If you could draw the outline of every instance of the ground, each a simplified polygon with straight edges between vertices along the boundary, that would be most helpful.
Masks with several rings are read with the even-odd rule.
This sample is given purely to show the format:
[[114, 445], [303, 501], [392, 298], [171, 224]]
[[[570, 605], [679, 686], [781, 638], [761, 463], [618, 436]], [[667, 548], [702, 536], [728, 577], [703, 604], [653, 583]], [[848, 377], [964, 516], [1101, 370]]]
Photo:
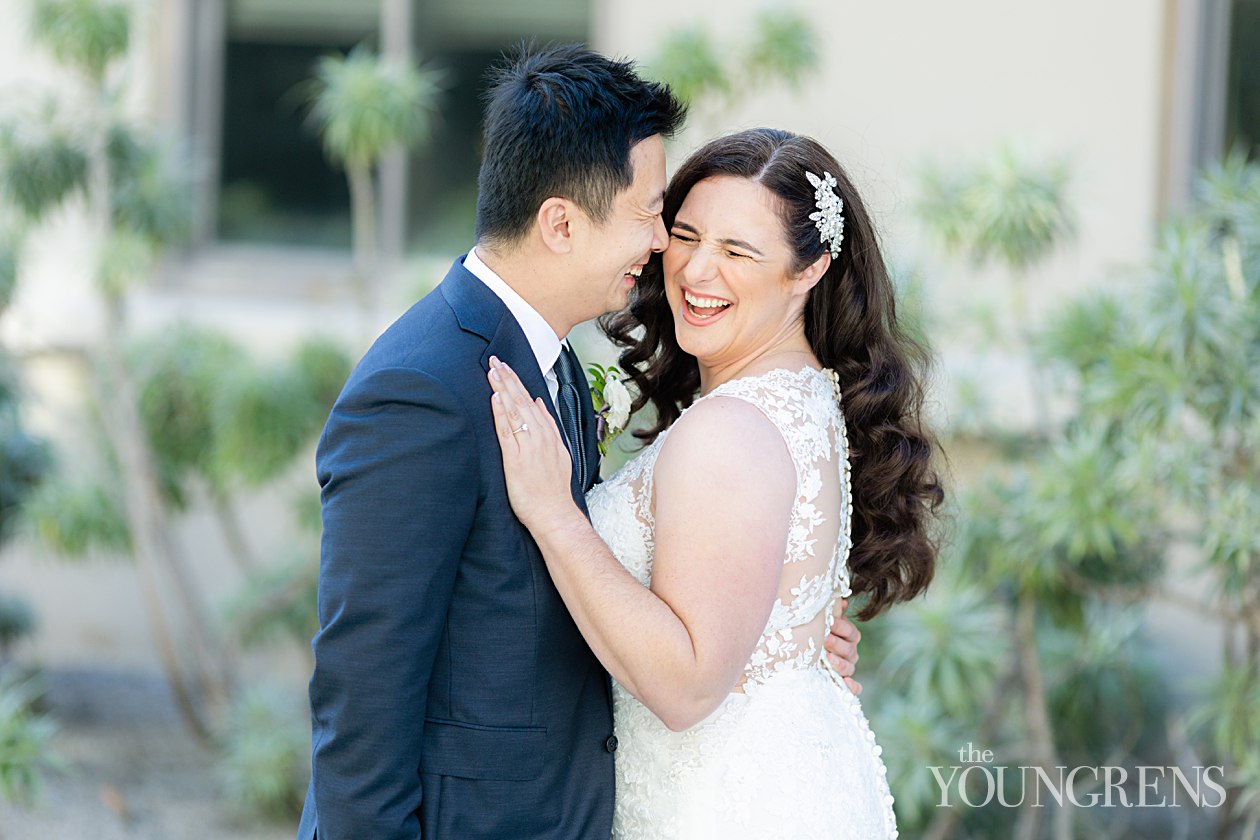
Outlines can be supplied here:
[[58, 723], [57, 751], [67, 764], [67, 771], [48, 775], [40, 803], [27, 807], [0, 802], [0, 840], [241, 840], [293, 840], [297, 823], [265, 823], [235, 814], [221, 796], [212, 752], [198, 746], [182, 727], [161, 675], [146, 672], [105, 669], [50, 670], [44, 674], [48, 712]]

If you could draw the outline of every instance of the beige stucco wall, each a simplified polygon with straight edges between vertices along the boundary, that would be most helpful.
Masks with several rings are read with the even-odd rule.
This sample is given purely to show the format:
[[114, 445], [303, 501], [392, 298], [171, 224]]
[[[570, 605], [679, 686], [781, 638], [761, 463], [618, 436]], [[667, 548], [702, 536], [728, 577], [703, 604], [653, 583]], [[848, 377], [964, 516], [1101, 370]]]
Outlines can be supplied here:
[[1110, 267], [1141, 259], [1149, 243], [1158, 194], [1164, 4], [1150, 0], [1065, 0], [1055, 3], [1012, 3], [999, 0], [864, 2], [860, 0], [810, 0], [768, 4], [755, 0], [685, 3], [596, 1], [595, 45], [606, 52], [631, 56], [649, 65], [662, 28], [698, 25], [716, 34], [719, 44], [746, 41], [752, 17], [763, 8], [796, 8], [816, 23], [822, 47], [822, 67], [797, 93], [779, 87], [759, 94], [689, 133], [674, 149], [683, 154], [706, 134], [764, 124], [807, 133], [823, 141], [849, 169], [885, 227], [892, 250], [906, 256], [919, 240], [911, 215], [916, 169], [924, 160], [967, 162], [1008, 141], [1044, 154], [1068, 156], [1076, 176], [1072, 195], [1080, 213], [1080, 239], [1052, 269], [1052, 274], [1073, 275], [1082, 283]]

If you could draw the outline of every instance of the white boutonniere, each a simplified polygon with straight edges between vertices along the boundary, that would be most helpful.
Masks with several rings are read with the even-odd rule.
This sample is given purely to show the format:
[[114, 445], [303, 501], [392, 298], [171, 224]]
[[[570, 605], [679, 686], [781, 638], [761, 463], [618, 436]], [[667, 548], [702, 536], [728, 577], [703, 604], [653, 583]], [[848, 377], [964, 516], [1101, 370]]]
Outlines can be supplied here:
[[596, 431], [599, 451], [602, 456], [606, 455], [613, 439], [625, 429], [629, 421], [633, 399], [629, 389], [621, 378], [623, 374], [616, 367], [610, 366], [606, 368], [596, 363], [588, 366], [590, 391], [597, 419]]

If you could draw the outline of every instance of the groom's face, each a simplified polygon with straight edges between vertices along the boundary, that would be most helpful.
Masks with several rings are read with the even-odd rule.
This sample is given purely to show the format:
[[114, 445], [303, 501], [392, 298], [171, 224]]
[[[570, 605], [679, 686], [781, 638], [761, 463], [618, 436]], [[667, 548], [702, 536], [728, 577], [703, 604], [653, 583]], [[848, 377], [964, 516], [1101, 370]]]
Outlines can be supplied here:
[[634, 175], [631, 185], [617, 194], [607, 220], [601, 225], [592, 225], [587, 228], [581, 256], [584, 267], [581, 288], [575, 291], [582, 301], [584, 320], [625, 307], [635, 282], [653, 252], [663, 251], [669, 241], [661, 218], [665, 185], [665, 154], [663, 140], [653, 135], [632, 147], [630, 157]]

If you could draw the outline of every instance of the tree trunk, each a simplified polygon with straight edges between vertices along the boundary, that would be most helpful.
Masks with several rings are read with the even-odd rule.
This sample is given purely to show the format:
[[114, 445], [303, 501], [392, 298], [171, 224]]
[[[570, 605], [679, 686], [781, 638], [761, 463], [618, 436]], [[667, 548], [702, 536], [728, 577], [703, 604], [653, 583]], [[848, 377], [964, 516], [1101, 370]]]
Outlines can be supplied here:
[[360, 330], [364, 346], [370, 342], [374, 331], [378, 292], [378, 235], [376, 217], [376, 192], [370, 164], [348, 164], [346, 169], [351, 199], [354, 269], [354, 279], [360, 311]]
[[[1016, 620], [1016, 641], [1019, 654], [1026, 713], [1035, 759], [1052, 777], [1059, 763], [1046, 698], [1046, 691], [1039, 655], [1036, 647], [1035, 626], [1037, 604], [1034, 595], [1023, 591], [1018, 597]], [[1031, 807], [1026, 803], [1020, 814], [1016, 829], [1017, 840], [1035, 840], [1039, 835], [1044, 810]], [[1068, 802], [1054, 809], [1053, 834], [1054, 840], [1073, 840], [1072, 805]]]
[[[100, 404], [107, 435], [119, 463], [127, 524], [159, 656], [181, 713], [192, 734], [205, 741], [210, 729], [190, 694], [174, 647], [172, 629], [164, 613], [159, 578], [164, 565], [187, 611], [189, 628], [194, 646], [191, 670], [197, 683], [205, 687], [209, 700], [227, 701], [229, 671], [221, 651], [215, 651], [210, 641], [206, 612], [192, 579], [174, 553], [153, 455], [140, 416], [137, 389], [125, 362], [126, 317], [121, 292], [105, 291], [106, 321], [102, 352], [107, 381], [100, 384]], [[109, 104], [107, 94], [101, 89], [97, 97], [99, 124], [90, 148], [88, 194], [89, 206], [102, 247], [111, 234], [110, 175], [107, 147]], [[217, 662], [217, 678], [211, 678], [204, 662]]]
[[1019, 339], [1029, 367], [1028, 381], [1034, 414], [1034, 427], [1038, 435], [1045, 441], [1050, 440], [1050, 412], [1046, 397], [1046, 379], [1039, 363], [1037, 362], [1033, 337], [1034, 329], [1027, 297], [1027, 288], [1028, 278], [1023, 271], [1017, 273], [1012, 282], [1012, 301], [1018, 323]]
[[[991, 743], [998, 735], [1005, 713], [1009, 693], [1014, 687], [1018, 679], [1020, 667], [1017, 653], [1012, 659], [1007, 670], [998, 681], [982, 719], [982, 723], [975, 743], [982, 744]], [[922, 840], [951, 840], [962, 821], [962, 812], [960, 806], [943, 810], [928, 826]]]
[[245, 578], [252, 578], [262, 567], [247, 540], [237, 512], [230, 499], [226, 494], [217, 489], [211, 488], [210, 497], [215, 511], [215, 515], [231, 555]]

